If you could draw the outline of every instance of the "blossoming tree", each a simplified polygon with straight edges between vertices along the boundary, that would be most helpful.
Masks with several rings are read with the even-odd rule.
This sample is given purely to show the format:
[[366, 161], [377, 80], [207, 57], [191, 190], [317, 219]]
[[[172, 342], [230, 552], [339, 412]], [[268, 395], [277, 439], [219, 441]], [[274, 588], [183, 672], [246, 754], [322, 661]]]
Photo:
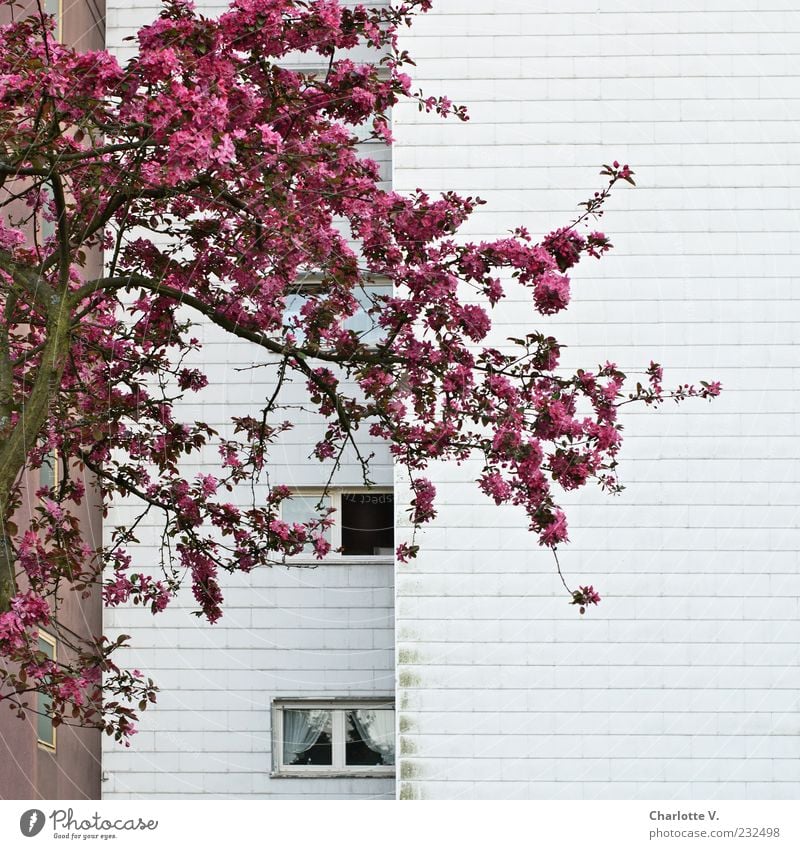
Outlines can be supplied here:
[[[324, 560], [329, 514], [292, 526], [279, 519], [289, 488], [273, 484], [265, 501], [236, 507], [229, 496], [235, 486], [258, 479], [268, 465], [269, 444], [287, 424], [275, 425], [286, 377], [299, 375], [326, 428], [313, 453], [334, 467], [348, 445], [358, 453], [358, 428], [386, 441], [411, 478], [411, 519], [415, 527], [435, 517], [435, 489], [423, 475], [430, 460], [484, 459], [479, 488], [495, 502], [522, 505], [538, 542], [553, 549], [567, 540], [567, 522], [556, 495], [594, 481], [613, 493], [620, 435], [618, 404], [718, 394], [718, 383], [663, 390], [660, 367], [651, 363], [646, 383], [625, 389], [625, 375], [612, 363], [570, 374], [559, 369], [559, 345], [553, 337], [535, 330], [501, 350], [486, 345], [492, 307], [504, 297], [504, 279], [514, 278], [531, 292], [531, 312], [546, 316], [568, 307], [570, 268], [584, 256], [599, 257], [611, 247], [605, 236], [590, 229], [615, 183], [633, 180], [628, 166], [604, 166], [605, 188], [587, 202], [578, 218], [535, 242], [524, 229], [479, 245], [457, 237], [459, 227], [481, 201], [452, 194], [403, 196], [380, 188], [378, 166], [355, 149], [361, 139], [391, 142], [388, 109], [401, 98], [415, 98], [422, 109], [465, 120], [464, 109], [415, 91], [404, 69], [411, 61], [397, 46], [397, 32], [429, 0], [408, 0], [391, 9], [342, 8], [336, 0], [237, 0], [217, 21], [200, 17], [186, 0], [167, 0], [159, 19], [138, 33], [138, 55], [122, 68], [109, 52], [77, 53], [53, 38], [53, 22], [43, 14], [20, 18], [0, 30], [0, 522], [0, 697], [22, 713], [33, 691], [49, 695], [54, 722], [95, 723], [122, 740], [132, 732], [136, 711], [155, 699], [153, 682], [114, 664], [114, 644], [101, 637], [81, 640], [58, 622], [64, 595], [102, 584], [106, 605], [139, 602], [161, 612], [188, 573], [199, 609], [212, 623], [221, 615], [220, 571], [250, 571], [311, 547]], [[208, 385], [204, 373], [184, 362], [200, 345], [191, 335], [192, 320], [208, 322], [252, 344], [255, 359], [268, 357], [276, 369], [275, 390], [251, 416], [234, 419], [230, 433], [218, 434], [206, 423], [179, 421], [178, 400]], [[75, 513], [85, 496], [84, 470], [104, 502], [125, 497], [163, 515], [165, 545], [171, 546], [160, 581], [130, 570], [137, 521], [114, 529], [108, 546], [90, 548]], [[19, 509], [30, 474], [54, 455], [63, 471], [55, 485], [40, 488], [33, 518], [19, 525]], [[213, 442], [220, 448], [219, 468], [186, 478], [179, 462]], [[286, 312], [285, 300], [299, 276], [311, 270], [320, 282], [297, 315]], [[53, 628], [71, 651], [58, 664], [37, 651], [36, 628]], [[291, 71], [285, 58], [304, 52], [324, 57], [325, 73]], [[362, 44], [383, 57], [377, 64], [357, 64], [346, 53]], [[581, 609], [600, 600], [593, 587], [579, 587], [568, 595]], [[348, 319], [365, 309], [375, 332], [359, 334]], [[105, 270], [92, 273], [89, 256], [105, 251]], [[392, 284], [384, 296], [367, 287], [376, 278]], [[408, 542], [396, 550], [401, 562], [417, 553]]]

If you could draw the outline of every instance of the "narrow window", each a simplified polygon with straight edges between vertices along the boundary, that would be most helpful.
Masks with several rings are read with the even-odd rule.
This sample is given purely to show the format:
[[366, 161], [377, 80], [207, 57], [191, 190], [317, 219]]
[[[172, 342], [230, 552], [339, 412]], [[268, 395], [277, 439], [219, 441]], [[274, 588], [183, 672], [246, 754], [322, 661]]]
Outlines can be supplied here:
[[58, 40], [62, 40], [62, 4], [61, 0], [44, 0], [44, 10], [45, 14], [53, 16], [55, 18], [56, 26], [54, 33], [55, 38]]
[[[39, 694], [38, 701], [37, 726], [37, 736], [40, 746], [54, 752], [56, 748], [56, 729], [52, 723], [52, 698], [43, 694]], [[38, 650], [43, 653], [48, 660], [56, 661], [56, 639], [45, 632], [39, 631]]]
[[57, 451], [54, 448], [43, 460], [42, 464], [39, 471], [40, 487], [46, 487], [51, 490], [57, 487], [59, 483], [59, 459]]

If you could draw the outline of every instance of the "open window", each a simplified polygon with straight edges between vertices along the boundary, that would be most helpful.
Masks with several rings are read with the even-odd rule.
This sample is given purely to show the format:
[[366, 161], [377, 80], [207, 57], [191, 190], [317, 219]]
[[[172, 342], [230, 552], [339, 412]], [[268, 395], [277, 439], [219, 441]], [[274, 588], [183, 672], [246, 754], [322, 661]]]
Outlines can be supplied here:
[[393, 776], [395, 771], [395, 711], [393, 701], [381, 699], [278, 699], [273, 704], [273, 775], [320, 777], [341, 776]]
[[[325, 535], [333, 550], [341, 549], [340, 556], [358, 558], [392, 558], [394, 554], [394, 493], [388, 488], [357, 489], [340, 488], [324, 494], [320, 491], [306, 490], [294, 492], [293, 497], [282, 502], [282, 521], [289, 523], [303, 523], [315, 518], [328, 507], [334, 507], [333, 525]], [[311, 544], [307, 546], [311, 554]]]

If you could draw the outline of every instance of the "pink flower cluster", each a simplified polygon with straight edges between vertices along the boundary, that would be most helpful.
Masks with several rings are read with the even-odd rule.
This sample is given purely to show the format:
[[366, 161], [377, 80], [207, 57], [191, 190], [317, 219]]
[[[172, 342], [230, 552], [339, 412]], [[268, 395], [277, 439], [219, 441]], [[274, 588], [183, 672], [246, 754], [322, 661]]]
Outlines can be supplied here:
[[419, 525], [434, 518], [436, 514], [434, 506], [434, 501], [436, 494], [436, 490], [434, 486], [428, 479], [422, 478], [417, 478], [411, 481], [411, 487], [414, 493], [414, 497], [411, 501], [411, 517], [414, 525]]
[[601, 601], [599, 594], [595, 591], [594, 586], [582, 586], [573, 592], [573, 598], [570, 604], [578, 605], [580, 614], [585, 614], [587, 606], [591, 604], [596, 605]]

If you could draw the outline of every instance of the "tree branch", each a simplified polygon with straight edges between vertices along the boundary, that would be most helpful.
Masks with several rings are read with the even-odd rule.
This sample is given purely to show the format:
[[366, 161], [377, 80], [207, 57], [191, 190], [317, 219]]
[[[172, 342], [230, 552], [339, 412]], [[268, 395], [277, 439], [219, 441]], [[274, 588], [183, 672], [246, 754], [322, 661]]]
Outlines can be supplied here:
[[212, 321], [216, 325], [241, 338], [245, 339], [278, 355], [294, 357], [299, 360], [314, 359], [339, 364], [361, 364], [386, 365], [395, 361], [392, 357], [364, 351], [347, 358], [334, 352], [314, 347], [313, 349], [275, 340], [263, 333], [244, 327], [237, 321], [222, 314], [212, 305], [195, 296], [169, 286], [157, 280], [138, 274], [95, 279], [84, 285], [70, 296], [74, 305], [100, 291], [110, 292], [132, 287], [141, 287], [153, 293], [194, 309]]

